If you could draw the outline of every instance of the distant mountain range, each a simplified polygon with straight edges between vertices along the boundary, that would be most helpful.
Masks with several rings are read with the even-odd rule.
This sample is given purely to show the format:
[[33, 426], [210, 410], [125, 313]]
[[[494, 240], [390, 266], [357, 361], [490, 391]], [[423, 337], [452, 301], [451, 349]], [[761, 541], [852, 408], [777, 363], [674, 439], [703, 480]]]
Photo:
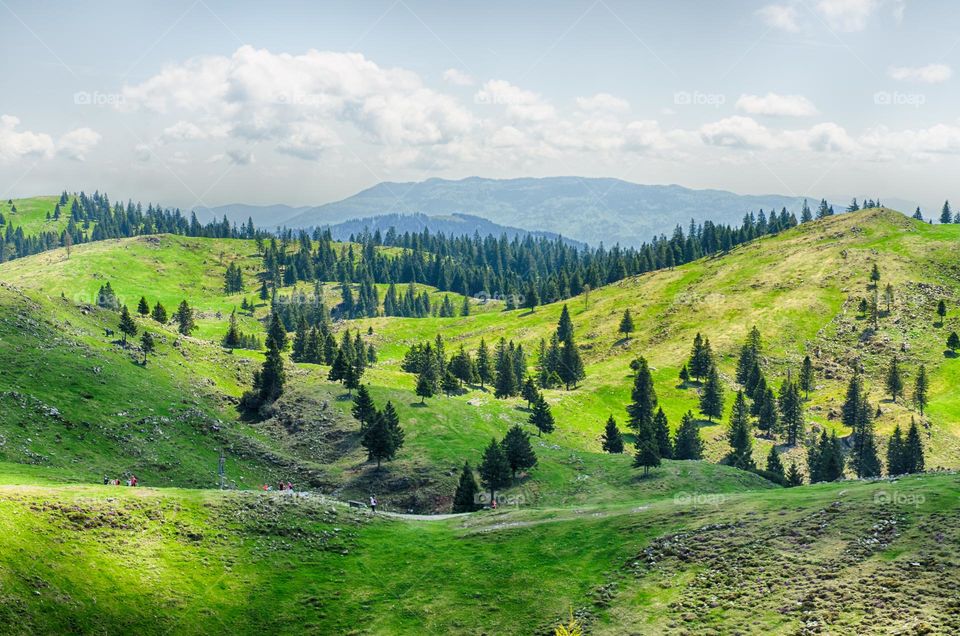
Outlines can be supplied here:
[[[686, 228], [691, 219], [738, 225], [745, 213], [785, 208], [799, 214], [804, 197], [776, 195], [743, 195], [721, 190], [696, 190], [676, 185], [645, 185], [609, 178], [554, 177], [544, 178], [492, 179], [471, 177], [461, 180], [429, 179], [425, 181], [404, 183], [384, 182], [342, 200], [312, 207], [230, 205], [196, 210], [201, 221], [226, 214], [233, 221], [244, 222], [250, 217], [258, 227], [273, 229], [279, 226], [298, 228], [329, 226], [349, 232], [361, 230], [363, 224], [384, 228], [383, 216], [416, 225], [421, 223], [433, 231], [471, 233], [475, 230], [485, 233], [547, 232], [594, 245], [607, 244], [639, 245], [657, 235], [671, 233], [678, 224]], [[480, 230], [479, 219], [494, 224]], [[810, 204], [814, 209], [819, 197], [809, 196]], [[395, 215], [418, 215], [412, 219]], [[845, 204], [835, 204], [839, 212]]]

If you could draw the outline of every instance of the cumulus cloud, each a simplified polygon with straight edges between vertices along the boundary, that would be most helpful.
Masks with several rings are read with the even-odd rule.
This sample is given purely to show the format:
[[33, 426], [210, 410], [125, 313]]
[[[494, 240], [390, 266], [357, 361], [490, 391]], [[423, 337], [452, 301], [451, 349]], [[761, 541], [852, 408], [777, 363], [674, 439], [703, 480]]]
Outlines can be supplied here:
[[820, 14], [830, 27], [838, 31], [847, 32], [861, 31], [865, 28], [868, 19], [879, 5], [879, 0], [819, 0], [816, 5], [816, 11]]
[[43, 133], [36, 133], [28, 131], [17, 131], [20, 121], [18, 117], [3, 114], [0, 118], [0, 160], [11, 161], [26, 157], [39, 158], [52, 156], [55, 148], [54, 142], [50, 135]]
[[503, 106], [506, 112], [512, 119], [534, 123], [554, 119], [557, 115], [555, 108], [547, 102], [537, 93], [522, 89], [504, 80], [489, 80], [475, 95], [475, 103], [483, 105]]
[[68, 158], [79, 161], [84, 161], [87, 153], [100, 142], [101, 135], [92, 129], [84, 127], [69, 132], [60, 137], [57, 143], [57, 151]]
[[798, 95], [781, 95], [773, 93], [768, 93], [764, 96], [744, 94], [740, 96], [736, 104], [737, 109], [752, 115], [762, 115], [800, 117], [816, 115], [818, 111], [814, 105], [805, 97]]
[[576, 105], [581, 111], [594, 112], [621, 113], [629, 110], [629, 103], [625, 100], [614, 96], [608, 93], [598, 93], [590, 97], [580, 97], [576, 99]]
[[785, 150], [823, 152], [850, 152], [856, 150], [857, 145], [844, 129], [838, 125], [830, 122], [818, 124], [808, 129], [790, 130], [780, 130], [769, 128], [748, 117], [734, 116], [719, 121], [706, 124], [700, 128], [701, 139], [708, 145], [729, 148], [764, 151], [769, 150]]
[[453, 68], [449, 68], [443, 74], [443, 78], [447, 83], [458, 86], [472, 86], [475, 82], [473, 78], [468, 74], [460, 70]]
[[774, 4], [765, 6], [758, 10], [757, 14], [767, 26], [791, 32], [796, 32], [800, 30], [799, 21], [799, 14], [796, 8], [791, 5], [778, 5]]
[[952, 71], [951, 67], [945, 64], [929, 64], [929, 65], [918, 67], [891, 67], [888, 72], [889, 76], [896, 80], [917, 82], [930, 84], [946, 82], [952, 75]]

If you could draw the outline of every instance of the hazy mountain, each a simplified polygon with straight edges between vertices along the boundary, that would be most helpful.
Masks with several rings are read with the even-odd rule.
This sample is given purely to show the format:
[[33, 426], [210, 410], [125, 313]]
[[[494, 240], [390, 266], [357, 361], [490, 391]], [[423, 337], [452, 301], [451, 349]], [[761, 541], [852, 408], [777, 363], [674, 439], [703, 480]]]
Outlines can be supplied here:
[[[428, 229], [433, 233], [443, 233], [449, 236], [458, 236], [478, 234], [482, 236], [492, 235], [496, 236], [505, 235], [510, 239], [530, 235], [554, 239], [559, 235], [550, 232], [532, 231], [497, 224], [477, 216], [456, 213], [442, 216], [430, 216], [418, 214], [389, 214], [351, 220], [328, 226], [334, 239], [345, 240], [366, 230], [373, 232], [378, 230], [384, 233], [393, 227], [400, 235], [406, 232], [415, 233]], [[582, 246], [584, 243], [563, 237], [567, 243]]]
[[432, 216], [460, 213], [484, 218], [495, 223], [527, 230], [546, 231], [593, 244], [639, 244], [660, 233], [670, 233], [678, 223], [686, 227], [691, 219], [738, 224], [746, 212], [786, 207], [799, 214], [803, 198], [775, 195], [742, 195], [720, 190], [695, 190], [675, 185], [644, 185], [608, 178], [554, 177], [498, 180], [473, 177], [456, 181], [437, 179], [408, 183], [381, 183], [348, 198], [309, 209], [285, 221], [289, 227], [305, 227], [337, 224], [343, 220], [375, 216], [390, 213], [420, 213]]
[[213, 207], [198, 207], [193, 209], [201, 223], [206, 223], [214, 219], [221, 219], [225, 216], [236, 224], [245, 223], [251, 218], [256, 227], [270, 230], [282, 225], [291, 218], [307, 213], [315, 208], [308, 206], [294, 207], [280, 204], [263, 206], [236, 203]]

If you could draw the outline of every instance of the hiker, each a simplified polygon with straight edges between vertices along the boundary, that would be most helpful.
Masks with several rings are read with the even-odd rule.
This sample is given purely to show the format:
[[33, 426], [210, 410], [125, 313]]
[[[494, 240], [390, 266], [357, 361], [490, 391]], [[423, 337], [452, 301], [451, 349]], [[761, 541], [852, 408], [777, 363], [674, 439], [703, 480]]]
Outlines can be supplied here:
[[373, 513], [376, 513], [377, 503], [378, 505], [377, 499], [374, 495], [370, 495], [370, 506], [372, 510]]
[[107, 475], [104, 475], [103, 480], [103, 485], [109, 485], [109, 479]]
[[292, 483], [288, 481], [286, 485], [286, 490], [291, 491], [291, 493], [294, 489]]
[[497, 502], [495, 498], [492, 498], [491, 501], [491, 508], [492, 510], [496, 510], [497, 508]]
[[131, 486], [136, 488], [138, 481], [135, 475], [134, 474], [131, 478]]

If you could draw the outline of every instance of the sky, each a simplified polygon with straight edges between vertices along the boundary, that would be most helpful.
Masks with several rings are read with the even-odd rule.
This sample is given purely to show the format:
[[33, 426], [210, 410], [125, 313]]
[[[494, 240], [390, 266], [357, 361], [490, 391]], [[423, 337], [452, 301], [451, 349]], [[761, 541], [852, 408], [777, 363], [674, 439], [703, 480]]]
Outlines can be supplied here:
[[960, 54], [960, 14], [950, 1], [928, 0], [553, 1], [429, 1], [261, 2], [194, 0], [155, 2], [64, 2], [0, 0], [0, 195], [4, 198], [83, 190], [186, 208], [234, 203], [312, 205], [340, 199], [379, 182], [442, 178], [577, 175], [758, 194], [899, 198], [933, 207], [960, 193], [960, 92], [954, 67]]

